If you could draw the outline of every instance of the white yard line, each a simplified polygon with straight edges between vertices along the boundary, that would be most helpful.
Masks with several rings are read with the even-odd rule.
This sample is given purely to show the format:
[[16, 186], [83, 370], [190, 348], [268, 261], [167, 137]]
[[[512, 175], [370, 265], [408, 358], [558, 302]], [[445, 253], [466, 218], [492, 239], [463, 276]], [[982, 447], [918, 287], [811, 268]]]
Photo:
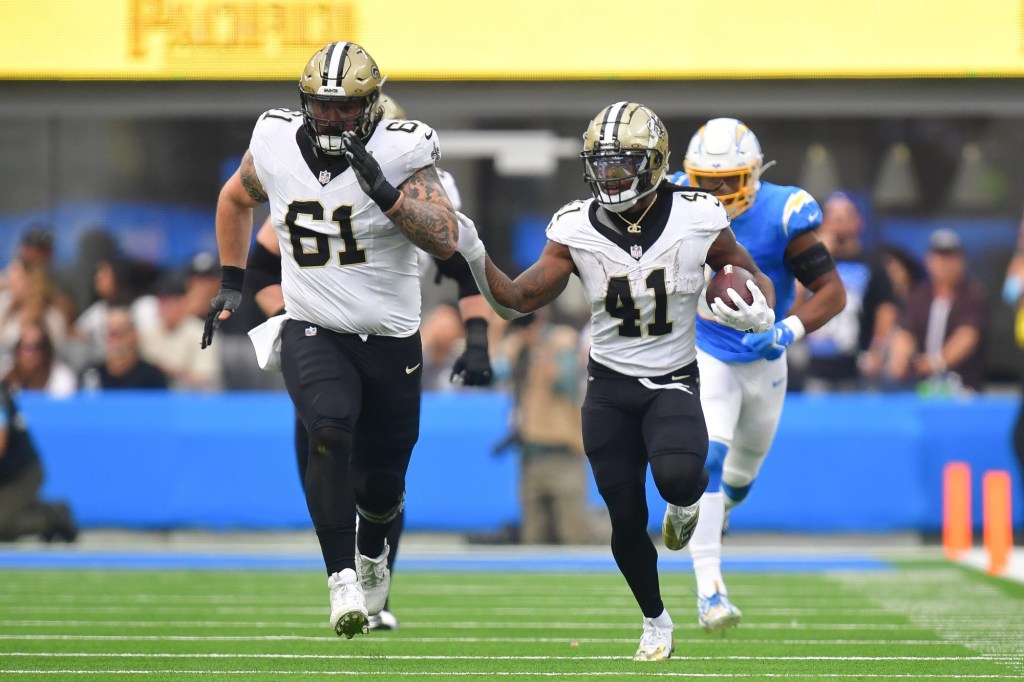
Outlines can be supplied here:
[[[194, 642], [220, 641], [243, 642], [265, 642], [286, 641], [318, 642], [333, 646], [337, 639], [331, 636], [271, 635], [209, 636], [187, 635], [77, 635], [55, 634], [0, 634], [2, 640], [43, 641], [109, 641], [140, 642], [163, 641]], [[407, 644], [438, 643], [470, 644], [475, 643], [527, 643], [567, 645], [572, 641], [581, 644], [634, 644], [637, 638], [593, 637], [580, 638], [568, 637], [400, 637], [383, 632], [372, 635], [371, 639], [375, 644], [385, 642], [390, 646]], [[712, 644], [716, 646], [736, 645], [740, 646], [765, 644], [780, 645], [828, 645], [871, 646], [885, 645], [894, 646], [942, 646], [949, 643], [942, 639], [770, 639], [739, 639], [713, 638], [702, 634], [694, 637], [675, 637], [676, 644]]]
[[[548, 606], [491, 607], [481, 608], [454, 606], [449, 608], [437, 607], [404, 607], [399, 610], [404, 622], [414, 616], [522, 616], [526, 617], [549, 616], [569, 617], [578, 616], [619, 616], [628, 618], [637, 616], [639, 610], [635, 606], [614, 608], [583, 608]], [[89, 614], [186, 614], [200, 611], [218, 615], [265, 615], [320, 616], [328, 612], [326, 605], [303, 607], [234, 607], [214, 605], [206, 607], [199, 605], [181, 606], [134, 605], [128, 606], [93, 605], [88, 607]], [[758, 617], [807, 616], [870, 616], [889, 615], [892, 611], [878, 607], [835, 607], [831, 605], [821, 608], [761, 608], [743, 601], [743, 607], [757, 613]], [[66, 605], [12, 605], [1, 607], [3, 612], [12, 614], [23, 613], [66, 613], [70, 608]], [[986, 614], [1013, 613], [1010, 609], [988, 609]], [[673, 613], [684, 608], [672, 607]]]
[[[4, 652], [3, 656], [51, 658], [135, 658], [212, 659], [295, 660], [361, 660], [380, 661], [380, 655], [348, 654], [194, 653], [150, 653], [128, 652], [117, 653], [99, 652]], [[1020, 657], [988, 655], [975, 656], [748, 656], [740, 655], [700, 656], [678, 655], [677, 659], [691, 661], [825, 661], [858, 662], [900, 661], [915, 662], [986, 662], [1020, 661]], [[536, 661], [623, 660], [623, 656], [601, 655], [579, 655], [563, 656], [541, 655], [388, 655], [387, 660], [424, 661], [441, 660], [492, 661]]]
[[[88, 627], [175, 628], [230, 629], [234, 628], [279, 629], [324, 629], [327, 625], [309, 622], [253, 621], [249, 620], [237, 621], [179, 621], [109, 620], [98, 619], [94, 620], [0, 620], [0, 627], [20, 628], [57, 627]], [[539, 624], [534, 621], [512, 622], [471, 621], [445, 622], [428, 621], [420, 622], [402, 622], [402, 629], [461, 630], [514, 630], [526, 627], [541, 630], [616, 630], [633, 629], [635, 624], [591, 622], [551, 622]], [[901, 623], [804, 623], [793, 622], [757, 622], [752, 628], [767, 630], [790, 630], [855, 631], [891, 631], [907, 629], [908, 625]]]
[[[587, 677], [621, 677], [633, 674], [620, 671], [566, 672], [467, 672], [359, 671], [270, 671], [253, 669], [212, 671], [206, 670], [157, 669], [135, 670], [129, 669], [107, 670], [88, 670], [66, 669], [57, 670], [15, 669], [8, 670], [0, 669], [4, 675], [126, 675], [210, 676], [227, 675], [252, 676], [310, 676], [389, 677], [551, 677], [564, 678]], [[638, 665], [635, 673], [647, 677], [751, 679], [929, 679], [954, 680], [1007, 679], [1019, 680], [1020, 676], [1013, 674], [942, 674], [902, 673], [886, 674], [856, 673], [821, 673], [805, 674], [783, 673], [703, 673], [675, 671], [656, 672], [645, 666], [642, 671]]]

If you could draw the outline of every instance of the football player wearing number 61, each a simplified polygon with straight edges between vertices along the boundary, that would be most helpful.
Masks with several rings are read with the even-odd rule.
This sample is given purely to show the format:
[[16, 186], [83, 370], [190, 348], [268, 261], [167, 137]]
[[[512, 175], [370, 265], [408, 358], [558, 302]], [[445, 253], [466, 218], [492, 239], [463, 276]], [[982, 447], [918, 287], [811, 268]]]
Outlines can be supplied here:
[[422, 353], [419, 335], [421, 294], [416, 248], [445, 260], [455, 254], [458, 221], [433, 164], [440, 157], [437, 133], [423, 122], [383, 119], [379, 100], [384, 79], [371, 55], [354, 43], [336, 42], [317, 50], [302, 72], [299, 83], [300, 111], [272, 109], [260, 116], [239, 168], [221, 190], [216, 211], [216, 231], [222, 269], [222, 288], [211, 304], [201, 345], [211, 344], [215, 328], [238, 306], [253, 226], [253, 208], [269, 201], [271, 221], [280, 246], [282, 286], [286, 315], [270, 346], [280, 343], [280, 365], [290, 397], [311, 438], [305, 484], [306, 503], [320, 544], [328, 578], [331, 628], [348, 638], [367, 631], [368, 617], [382, 611], [389, 589], [387, 531], [404, 507], [406, 470], [419, 432]]
[[661, 496], [682, 510], [679, 539], [685, 545], [698, 519], [698, 502], [708, 480], [704, 465], [709, 440], [701, 408], [695, 344], [695, 317], [704, 282], [704, 263], [717, 269], [733, 263], [754, 273], [753, 304], [740, 303], [726, 322], [746, 330], [765, 331], [774, 324], [772, 284], [733, 236], [723, 204], [707, 192], [679, 187], [665, 181], [669, 154], [667, 130], [653, 111], [637, 103], [618, 102], [603, 109], [587, 126], [581, 157], [593, 198], [568, 204], [556, 213], [547, 227], [547, 243], [537, 262], [512, 281], [489, 260], [471, 221], [460, 214], [459, 250], [469, 263], [481, 292], [498, 314], [507, 319], [536, 310], [557, 298], [575, 271], [592, 306], [591, 325], [592, 340], [587, 391], [582, 411], [584, 447], [600, 492], [610, 512], [612, 553], [643, 614], [643, 629], [636, 660], [665, 660], [673, 650], [673, 624], [660, 594], [656, 550], [648, 534], [648, 510], [645, 487], [648, 466]]
[[[781, 414], [786, 390], [787, 368], [784, 349], [843, 310], [846, 293], [831, 256], [814, 232], [821, 220], [821, 210], [810, 194], [800, 188], [761, 182], [762, 153], [757, 139], [749, 128], [735, 118], [717, 118], [709, 121], [692, 136], [684, 162], [685, 173], [677, 173], [672, 180], [708, 190], [725, 205], [735, 235], [774, 284], [776, 314], [781, 320], [766, 332], [745, 334], [723, 325], [705, 305], [697, 321], [697, 355], [703, 381], [701, 397], [710, 439], [706, 468], [709, 474], [709, 485], [700, 502], [701, 515], [689, 546], [697, 579], [698, 622], [706, 631], [716, 631], [738, 624], [742, 613], [730, 602], [721, 571], [721, 539], [730, 508], [745, 499], [773, 440]], [[663, 521], [663, 538], [668, 549], [682, 549], [675, 529], [685, 516], [685, 511], [669, 503]], [[791, 311], [797, 279], [813, 293]]]

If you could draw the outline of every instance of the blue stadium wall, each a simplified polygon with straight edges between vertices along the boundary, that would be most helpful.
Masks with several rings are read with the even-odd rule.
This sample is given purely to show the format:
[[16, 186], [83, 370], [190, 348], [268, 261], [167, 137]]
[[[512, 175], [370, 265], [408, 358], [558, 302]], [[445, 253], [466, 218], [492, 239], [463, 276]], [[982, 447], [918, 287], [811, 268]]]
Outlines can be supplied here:
[[[124, 392], [80, 395], [62, 401], [26, 392], [19, 400], [46, 463], [46, 496], [67, 499], [84, 527], [247, 529], [307, 528], [309, 524], [292, 451], [292, 408], [284, 393], [189, 394]], [[962, 460], [972, 464], [975, 523], [981, 523], [981, 475], [989, 469], [1008, 469], [1013, 473], [1015, 527], [1024, 528], [1024, 491], [1009, 437], [1019, 404], [1015, 396], [923, 400], [911, 395], [790, 395], [776, 442], [748, 501], [733, 516], [735, 529], [822, 532], [937, 531], [941, 523], [942, 468], [947, 461]], [[421, 530], [482, 531], [516, 522], [519, 514], [516, 456], [493, 456], [490, 449], [506, 434], [508, 397], [489, 393], [448, 393], [425, 395], [420, 441], [414, 454], [408, 481], [407, 528]], [[663, 504], [649, 484], [652, 529], [659, 524]], [[592, 503], [602, 504], [595, 490], [591, 490]]]

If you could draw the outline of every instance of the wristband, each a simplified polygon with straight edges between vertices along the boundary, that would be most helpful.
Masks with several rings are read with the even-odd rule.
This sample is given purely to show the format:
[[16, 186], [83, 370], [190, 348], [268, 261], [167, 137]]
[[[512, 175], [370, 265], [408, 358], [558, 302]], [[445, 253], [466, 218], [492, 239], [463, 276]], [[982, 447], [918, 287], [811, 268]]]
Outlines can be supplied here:
[[404, 196], [402, 192], [390, 184], [384, 181], [371, 198], [378, 206], [382, 212], [387, 213], [396, 208]]
[[487, 337], [488, 324], [487, 320], [481, 317], [474, 317], [465, 320], [464, 325], [466, 333], [466, 344], [467, 348], [477, 348], [486, 350], [488, 347], [488, 335]]
[[803, 338], [806, 333], [805, 327], [801, 320], [795, 315], [790, 315], [782, 320], [781, 324], [785, 325], [792, 333], [794, 342]]
[[244, 279], [245, 269], [234, 266], [221, 266], [221, 288], [241, 292]]

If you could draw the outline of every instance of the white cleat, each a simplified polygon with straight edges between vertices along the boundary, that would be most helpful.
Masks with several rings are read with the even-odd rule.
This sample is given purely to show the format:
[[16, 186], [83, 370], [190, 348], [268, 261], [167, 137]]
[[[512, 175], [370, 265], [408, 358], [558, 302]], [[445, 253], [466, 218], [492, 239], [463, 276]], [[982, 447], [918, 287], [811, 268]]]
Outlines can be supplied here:
[[371, 631], [376, 630], [397, 630], [399, 627], [399, 623], [395, 615], [386, 609], [381, 611], [378, 615], [369, 616], [369, 628]]
[[372, 559], [357, 553], [356, 560], [356, 571], [362, 591], [365, 596], [367, 613], [372, 616], [380, 614], [387, 601], [390, 585], [390, 572], [387, 566], [389, 547], [385, 540], [383, 551], [380, 556]]
[[725, 594], [717, 592], [706, 598], [698, 596], [698, 613], [699, 623], [706, 632], [718, 632], [739, 625], [743, 614], [737, 607], [733, 605]]
[[653, 619], [644, 617], [643, 622], [643, 633], [641, 637], [639, 646], [633, 658], [637, 661], [659, 661], [669, 659], [674, 649], [673, 628], [660, 628], [654, 624]]
[[662, 535], [665, 546], [670, 550], [677, 551], [687, 546], [696, 528], [699, 517], [699, 502], [684, 508], [673, 504], [667, 504], [662, 526]]
[[340, 572], [335, 573], [328, 578], [331, 608], [330, 625], [339, 637], [343, 635], [349, 639], [353, 638], [357, 634], [365, 634], [369, 633], [368, 624], [368, 615], [363, 591], [359, 584], [356, 572], [352, 569], [345, 569]]

